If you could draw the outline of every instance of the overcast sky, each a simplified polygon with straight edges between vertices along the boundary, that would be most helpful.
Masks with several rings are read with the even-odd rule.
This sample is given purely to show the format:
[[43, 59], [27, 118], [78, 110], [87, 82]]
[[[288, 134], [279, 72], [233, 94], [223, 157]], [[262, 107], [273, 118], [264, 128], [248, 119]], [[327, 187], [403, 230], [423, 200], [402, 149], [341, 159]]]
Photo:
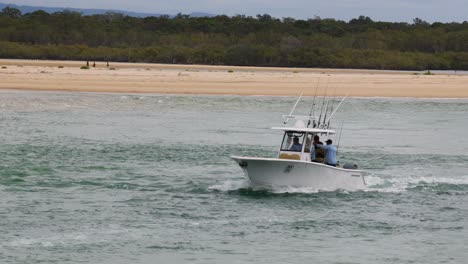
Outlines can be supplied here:
[[347, 0], [237, 0], [232, 1], [212, 0], [85, 0], [0, 0], [0, 2], [24, 5], [60, 7], [115, 9], [148, 13], [160, 13], [169, 14], [199, 12], [233, 15], [238, 14], [252, 15], [261, 14], [269, 14], [277, 18], [288, 17], [303, 19], [319, 16], [323, 18], [334, 18], [347, 21], [360, 15], [368, 16], [377, 21], [398, 21], [411, 22], [413, 18], [418, 17], [429, 22], [439, 21], [444, 22], [457, 22], [468, 21], [468, 0]]

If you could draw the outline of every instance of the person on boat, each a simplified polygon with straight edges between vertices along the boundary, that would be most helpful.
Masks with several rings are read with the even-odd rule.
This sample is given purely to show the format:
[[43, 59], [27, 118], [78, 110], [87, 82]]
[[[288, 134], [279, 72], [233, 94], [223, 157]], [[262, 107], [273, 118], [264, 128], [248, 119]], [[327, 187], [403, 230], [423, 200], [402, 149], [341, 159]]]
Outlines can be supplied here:
[[316, 147], [325, 150], [326, 152], [324, 160], [324, 163], [330, 166], [336, 167], [337, 162], [336, 160], [336, 156], [337, 148], [331, 144], [333, 143], [331, 139], [329, 139], [326, 141], [327, 145], [326, 146], [322, 144], [313, 145]]
[[323, 144], [320, 140], [319, 136], [317, 135], [315, 135], [314, 138], [314, 142], [315, 144], [319, 144], [323, 145]]
[[317, 135], [315, 135], [313, 139], [313, 145], [312, 145], [310, 150], [311, 156], [311, 161], [314, 162], [319, 162], [319, 163], [323, 162], [325, 155], [325, 151], [322, 149], [316, 147], [318, 144], [323, 145], [323, 144], [320, 140], [319, 136]]
[[298, 137], [294, 137], [293, 139], [293, 143], [289, 149], [291, 151], [298, 151], [298, 152], [302, 151], [302, 144], [299, 143], [299, 139]]

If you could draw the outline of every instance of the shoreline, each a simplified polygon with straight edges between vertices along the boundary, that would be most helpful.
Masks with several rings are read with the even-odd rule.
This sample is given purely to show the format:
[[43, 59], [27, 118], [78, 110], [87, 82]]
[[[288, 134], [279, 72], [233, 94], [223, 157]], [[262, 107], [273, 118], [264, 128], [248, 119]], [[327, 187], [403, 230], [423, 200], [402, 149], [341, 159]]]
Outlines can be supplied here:
[[[61, 94], [72, 93], [94, 95], [109, 95], [132, 96], [153, 96], [157, 97], [170, 96], [184, 96], [217, 97], [270, 97], [274, 98], [291, 97], [296, 100], [299, 94], [291, 95], [250, 95], [228, 94], [212, 94], [194, 93], [190, 94], [178, 93], [159, 93], [143, 92], [139, 93], [125, 92], [112, 92], [80, 91], [58, 90], [45, 90], [23, 89], [4, 89], [0, 88], [0, 93], [16, 93], [21, 92], [25, 93], [32, 92], [40, 93]], [[468, 97], [400, 97], [378, 96], [348, 96], [348, 98], [357, 99], [380, 99], [411, 100], [444, 101], [444, 100], [451, 101], [449, 100], [458, 101], [467, 101]], [[313, 98], [315, 95], [303, 95], [302, 98]], [[318, 95], [315, 97], [319, 98], [324, 97]], [[343, 99], [340, 96], [339, 100]]]
[[124, 63], [110, 62], [110, 67], [106, 67], [106, 63], [96, 61], [97, 68], [91, 67], [94, 61], [90, 61], [90, 70], [84, 70], [79, 68], [87, 63], [82, 61], [19, 60], [12, 59], [0, 59], [0, 89], [7, 90], [85, 92], [151, 94], [221, 95], [266, 96], [296, 96], [304, 90], [304, 96], [319, 96], [328, 95], [358, 97], [441, 98], [468, 98], [468, 74], [443, 74], [425, 75], [415, 72], [348, 69], [288, 68], [196, 65], [133, 63]]

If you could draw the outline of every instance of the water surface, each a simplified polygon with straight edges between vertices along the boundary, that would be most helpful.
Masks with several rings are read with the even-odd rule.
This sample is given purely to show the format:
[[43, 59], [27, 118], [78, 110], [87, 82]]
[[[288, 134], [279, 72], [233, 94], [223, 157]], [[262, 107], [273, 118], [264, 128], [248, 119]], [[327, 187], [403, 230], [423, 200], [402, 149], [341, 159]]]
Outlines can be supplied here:
[[[237, 155], [273, 157], [282, 139], [280, 133], [272, 131], [268, 127], [281, 125], [281, 115], [288, 113], [296, 98], [276, 97], [137, 95], [1, 91], [0, 96], [0, 221], [0, 258], [2, 263], [335, 263], [464, 263], [467, 258], [468, 176], [468, 99], [349, 99], [336, 116], [338, 126], [344, 121], [339, 160], [359, 164], [367, 173], [368, 190], [356, 192], [322, 192], [308, 188], [253, 189], [248, 186], [239, 167], [228, 156]], [[313, 98], [307, 98], [298, 110], [307, 113]]]

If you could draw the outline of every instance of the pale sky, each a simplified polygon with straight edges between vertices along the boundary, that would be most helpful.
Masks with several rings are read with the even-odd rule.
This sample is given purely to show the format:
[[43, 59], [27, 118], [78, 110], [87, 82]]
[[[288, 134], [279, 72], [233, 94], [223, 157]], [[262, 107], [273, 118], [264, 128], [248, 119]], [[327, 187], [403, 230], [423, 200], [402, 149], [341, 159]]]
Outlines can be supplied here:
[[170, 14], [200, 12], [215, 14], [225, 14], [229, 15], [242, 14], [255, 16], [257, 14], [269, 14], [277, 18], [290, 17], [301, 19], [311, 18], [318, 16], [325, 18], [333, 18], [347, 21], [360, 15], [370, 16], [374, 21], [392, 21], [411, 22], [414, 18], [418, 17], [429, 22], [459, 22], [468, 21], [468, 0], [345, 0], [241, 0], [231, 1], [197, 0], [89, 0], [0, 0], [0, 2], [21, 5], [82, 8], [115, 9], [147, 13], [157, 13]]

